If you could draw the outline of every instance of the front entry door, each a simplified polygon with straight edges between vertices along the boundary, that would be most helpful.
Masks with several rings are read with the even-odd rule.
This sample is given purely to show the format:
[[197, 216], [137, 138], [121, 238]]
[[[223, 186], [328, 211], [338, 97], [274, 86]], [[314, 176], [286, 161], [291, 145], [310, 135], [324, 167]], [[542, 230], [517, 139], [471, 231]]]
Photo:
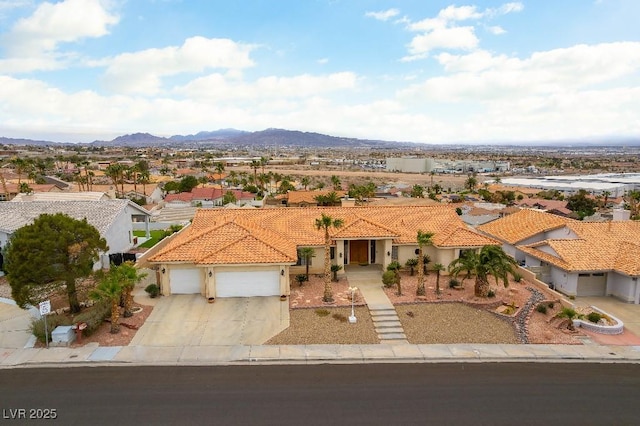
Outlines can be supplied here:
[[358, 240], [350, 242], [350, 252], [349, 250], [350, 257], [350, 263], [364, 264], [368, 263], [368, 249], [369, 245], [367, 240]]

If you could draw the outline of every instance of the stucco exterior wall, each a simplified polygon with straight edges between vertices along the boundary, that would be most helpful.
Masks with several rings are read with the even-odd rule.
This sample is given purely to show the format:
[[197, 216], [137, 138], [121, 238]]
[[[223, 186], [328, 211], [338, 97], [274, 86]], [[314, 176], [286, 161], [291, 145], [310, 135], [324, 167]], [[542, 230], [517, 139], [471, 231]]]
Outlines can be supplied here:
[[567, 273], [567, 272], [555, 267], [551, 266], [550, 270], [551, 276], [551, 282], [556, 289], [561, 292], [567, 295], [571, 296], [571, 295], [575, 296], [577, 294], [577, 290], [578, 274]]
[[623, 301], [631, 303], [635, 302], [635, 297], [637, 282], [634, 282], [631, 277], [619, 274], [615, 272], [609, 272], [607, 275], [607, 287], [606, 294], [613, 296]]

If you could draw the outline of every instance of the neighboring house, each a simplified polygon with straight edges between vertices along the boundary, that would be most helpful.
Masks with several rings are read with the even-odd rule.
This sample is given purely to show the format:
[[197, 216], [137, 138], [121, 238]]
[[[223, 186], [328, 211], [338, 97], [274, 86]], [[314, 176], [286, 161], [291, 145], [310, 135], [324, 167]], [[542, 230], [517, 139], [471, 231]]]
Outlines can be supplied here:
[[206, 207], [223, 206], [224, 195], [228, 192], [233, 193], [236, 199], [236, 205], [241, 206], [247, 204], [259, 206], [262, 203], [255, 203], [255, 194], [237, 189], [232, 189], [216, 187], [194, 187], [191, 192], [185, 192], [173, 194], [167, 194], [164, 199], [167, 206], [195, 206]]
[[[29, 201], [0, 203], [0, 247], [4, 248], [11, 236], [17, 229], [30, 224], [43, 213], [52, 214], [63, 213], [77, 220], [87, 219], [88, 223], [95, 227], [106, 241], [110, 249], [104, 255], [127, 252], [134, 247], [134, 238], [132, 230], [132, 221], [145, 221], [147, 233], [149, 233], [148, 221], [150, 213], [129, 200], [104, 200], [102, 201]], [[96, 263], [96, 268], [109, 266], [108, 256], [104, 256]]]
[[402, 264], [417, 254], [417, 231], [434, 232], [433, 246], [425, 247], [424, 252], [430, 256], [432, 264], [437, 262], [446, 266], [460, 255], [461, 250], [476, 249], [488, 244], [498, 244], [496, 240], [481, 235], [467, 228], [451, 207], [442, 205], [430, 206], [324, 207], [273, 209], [198, 209], [192, 224], [143, 255], [139, 261], [157, 269], [163, 294], [201, 294], [208, 298], [283, 295], [289, 294], [289, 275], [306, 271], [302, 259], [298, 259], [298, 248], [313, 247], [316, 253], [309, 266], [311, 273], [324, 273], [324, 231], [316, 229], [315, 222], [323, 214], [345, 221], [340, 229], [330, 229], [332, 263], [342, 265], [376, 264], [383, 269], [392, 261], [396, 260]]
[[42, 201], [103, 201], [112, 199], [110, 196], [103, 192], [95, 192], [58, 192], [44, 193], [38, 192], [26, 194], [18, 194], [10, 201], [15, 202]]
[[601, 296], [610, 295], [629, 303], [640, 303], [640, 287], [637, 282], [640, 274], [640, 221], [612, 221], [601, 223], [588, 223], [570, 219], [535, 210], [524, 209], [519, 212], [479, 227], [478, 230], [491, 237], [501, 241], [505, 250], [528, 269], [536, 273], [539, 279], [565, 294], [576, 296]]
[[331, 192], [335, 192], [338, 198], [343, 198], [346, 194], [346, 192], [341, 190], [323, 189], [325, 190], [301, 191], [290, 191], [286, 194], [287, 202], [287, 207], [314, 207], [318, 206], [318, 201], [317, 203], [316, 197], [321, 196], [325, 196], [331, 193]]
[[537, 209], [551, 213], [557, 215], [565, 217], [578, 218], [572, 211], [566, 207], [568, 201], [553, 200], [549, 200], [537, 198], [532, 198], [530, 199], [523, 199], [517, 203], [520, 207]]
[[[123, 188], [124, 190], [125, 197], [145, 198], [147, 204], [156, 204], [161, 202], [163, 198], [161, 189], [158, 185], [158, 183], [154, 183], [142, 184], [143, 183], [131, 184], [125, 183], [124, 185], [118, 184], [117, 189], [118, 196]], [[91, 186], [92, 191], [103, 192], [107, 194], [112, 198], [116, 198], [116, 189], [113, 184], [95, 184]]]

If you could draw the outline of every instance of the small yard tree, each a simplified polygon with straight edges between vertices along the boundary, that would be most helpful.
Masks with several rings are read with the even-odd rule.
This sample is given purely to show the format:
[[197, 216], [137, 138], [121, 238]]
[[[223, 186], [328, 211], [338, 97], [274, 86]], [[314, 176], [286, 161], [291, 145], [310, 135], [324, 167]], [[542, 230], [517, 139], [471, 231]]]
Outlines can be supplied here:
[[311, 261], [312, 258], [315, 257], [315, 250], [311, 247], [303, 247], [298, 250], [298, 251], [300, 258], [304, 260], [305, 264], [305, 275], [308, 282], [309, 274], [309, 268]]
[[436, 294], [440, 296], [440, 275], [441, 271], [445, 270], [444, 266], [440, 263], [435, 263], [433, 267], [433, 269], [436, 273]]
[[120, 308], [119, 303], [123, 290], [123, 285], [120, 280], [120, 274], [116, 268], [112, 268], [101, 278], [97, 286], [89, 294], [90, 299], [98, 301], [105, 300], [110, 301], [111, 309], [111, 316], [110, 320], [111, 324], [111, 333], [116, 334], [118, 333], [120, 328], [119, 324]]
[[410, 276], [413, 276], [415, 267], [418, 265], [418, 259], [416, 258], [410, 258], [406, 261], [405, 266], [409, 268], [410, 268]]
[[474, 294], [479, 297], [487, 297], [490, 289], [488, 277], [493, 275], [497, 284], [501, 279], [506, 288], [508, 285], [508, 275], [515, 272], [516, 261], [504, 252], [502, 248], [498, 246], [488, 245], [482, 247], [479, 252], [473, 251], [468, 251], [461, 257], [453, 261], [449, 266], [449, 272], [456, 278], [461, 272], [472, 273], [476, 275]]
[[12, 297], [21, 308], [37, 304], [53, 290], [65, 287], [71, 312], [76, 314], [80, 309], [76, 288], [76, 280], [91, 274], [100, 252], [108, 251], [108, 246], [97, 230], [85, 220], [77, 220], [61, 213], [56, 214], [42, 214], [31, 224], [18, 229], [11, 238], [6, 253], [5, 268], [12, 291]]
[[146, 273], [142, 273], [134, 266], [133, 262], [127, 261], [118, 266], [112, 266], [113, 271], [112, 271], [119, 281], [122, 287], [122, 291], [124, 300], [124, 312], [123, 316], [127, 318], [133, 315], [131, 311], [133, 300], [132, 291], [138, 283], [140, 283], [147, 275]]
[[331, 283], [331, 265], [330, 252], [331, 240], [329, 230], [331, 228], [338, 229], [342, 227], [344, 223], [343, 219], [334, 218], [324, 213], [322, 213], [320, 218], [315, 219], [315, 224], [317, 230], [324, 230], [324, 290], [323, 301], [327, 303], [333, 302], [333, 297]]
[[432, 239], [435, 233], [429, 232], [424, 232], [418, 229], [417, 233], [418, 253], [418, 284], [416, 292], [416, 296], [424, 296], [425, 294], [424, 278], [425, 272], [425, 258], [423, 254], [423, 249], [424, 247], [432, 244]]

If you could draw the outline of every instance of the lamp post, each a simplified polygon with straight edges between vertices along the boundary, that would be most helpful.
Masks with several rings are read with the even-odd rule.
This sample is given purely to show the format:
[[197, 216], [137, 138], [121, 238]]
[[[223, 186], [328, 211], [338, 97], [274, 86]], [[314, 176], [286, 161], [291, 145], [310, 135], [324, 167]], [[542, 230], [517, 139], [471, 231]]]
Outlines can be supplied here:
[[352, 306], [351, 315], [348, 319], [349, 323], [353, 324], [357, 322], [357, 319], [355, 315], [354, 309], [355, 293], [358, 289], [357, 287], [349, 287], [349, 290], [351, 293]]

